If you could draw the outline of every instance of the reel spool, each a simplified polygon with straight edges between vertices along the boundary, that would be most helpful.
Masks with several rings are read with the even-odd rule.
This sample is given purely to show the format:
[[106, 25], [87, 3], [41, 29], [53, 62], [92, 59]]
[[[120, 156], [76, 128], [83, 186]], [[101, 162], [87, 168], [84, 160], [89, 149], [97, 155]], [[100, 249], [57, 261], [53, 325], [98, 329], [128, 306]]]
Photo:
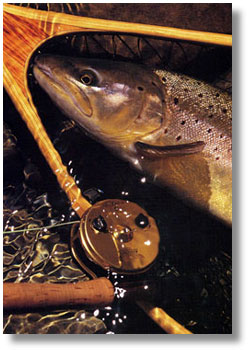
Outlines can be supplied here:
[[156, 258], [159, 251], [159, 244], [160, 238], [158, 229], [155, 220], [143, 209], [138, 205], [132, 202], [118, 199], [108, 199], [95, 204], [86, 211], [81, 219], [80, 224], [74, 225], [71, 231], [71, 241], [72, 253], [77, 261], [93, 278], [97, 277], [85, 265], [82, 260], [82, 253], [85, 253], [88, 259], [98, 265], [103, 269], [125, 274], [134, 274], [141, 273], [147, 270]]

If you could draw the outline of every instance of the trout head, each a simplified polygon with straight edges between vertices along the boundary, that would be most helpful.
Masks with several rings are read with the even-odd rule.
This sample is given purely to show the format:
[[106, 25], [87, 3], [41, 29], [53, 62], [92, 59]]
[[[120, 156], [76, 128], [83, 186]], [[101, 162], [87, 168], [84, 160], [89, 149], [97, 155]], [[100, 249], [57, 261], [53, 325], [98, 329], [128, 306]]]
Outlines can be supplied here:
[[48, 94], [64, 114], [75, 121], [92, 135], [101, 141], [106, 141], [133, 142], [160, 129], [164, 119], [165, 104], [164, 91], [162, 84], [157, 76], [152, 72], [141, 66], [130, 63], [97, 59], [77, 58], [52, 55], [41, 55], [36, 57], [34, 68], [34, 75], [39, 84]]

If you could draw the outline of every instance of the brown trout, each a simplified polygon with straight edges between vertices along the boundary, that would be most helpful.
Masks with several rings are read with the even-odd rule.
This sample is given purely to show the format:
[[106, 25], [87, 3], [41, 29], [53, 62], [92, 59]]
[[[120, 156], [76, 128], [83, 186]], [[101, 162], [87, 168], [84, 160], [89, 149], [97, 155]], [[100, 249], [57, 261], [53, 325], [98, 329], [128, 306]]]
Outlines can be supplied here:
[[228, 224], [232, 223], [232, 97], [223, 91], [202, 82], [183, 75], [163, 70], [150, 70], [146, 67], [132, 63], [97, 59], [74, 58], [52, 55], [40, 55], [35, 59], [34, 74], [39, 84], [48, 94], [64, 114], [71, 118], [81, 126], [94, 138], [102, 143], [157, 183], [170, 189], [183, 199], [207, 211]]

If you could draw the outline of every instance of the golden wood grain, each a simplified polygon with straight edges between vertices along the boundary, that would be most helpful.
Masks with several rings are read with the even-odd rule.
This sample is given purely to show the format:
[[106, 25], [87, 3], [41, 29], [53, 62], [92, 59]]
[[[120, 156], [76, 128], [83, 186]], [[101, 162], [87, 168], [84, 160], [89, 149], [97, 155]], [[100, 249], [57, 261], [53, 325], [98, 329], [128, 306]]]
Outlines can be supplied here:
[[153, 321], [157, 323], [166, 333], [171, 334], [194, 334], [188, 330], [180, 324], [170, 316], [162, 309], [157, 307], [155, 307], [148, 302], [139, 302], [141, 301], [137, 302], [137, 303], [146, 313], [149, 317], [153, 319]]
[[[62, 31], [70, 30], [68, 26], [63, 26], [59, 25], [49, 26], [43, 21], [21, 17], [5, 12], [3, 13], [3, 59], [4, 63], [3, 70], [4, 85], [7, 91], [20, 114], [36, 141], [40, 149], [57, 178], [60, 185], [69, 197], [72, 207], [80, 217], [90, 207], [90, 203], [83, 198], [80, 191], [72, 177], [68, 173], [66, 168], [62, 163], [60, 156], [54, 148], [52, 143], [47, 134], [43, 126], [37, 111], [32, 102], [32, 98], [27, 86], [26, 72], [29, 58], [33, 52], [41, 43], [52, 35]], [[22, 8], [23, 13], [27, 10]]]
[[217, 45], [232, 46], [232, 36], [227, 34], [207, 32], [161, 26], [127, 22], [98, 19], [93, 18], [69, 15], [70, 14], [59, 13], [30, 9], [4, 4], [4, 10], [10, 13], [26, 17], [27, 18], [43, 21], [46, 23], [53, 23], [72, 26], [72, 22], [74, 26], [91, 30], [108, 31], [149, 35], [179, 40], [186, 40], [188, 41], [205, 43]]
[[8, 70], [12, 73], [14, 78], [26, 96], [27, 89], [25, 89], [26, 77], [26, 66], [28, 63], [29, 58], [33, 52], [43, 41], [56, 34], [61, 34], [65, 32], [82, 30], [82, 28], [72, 26], [56, 24], [50, 26], [44, 21], [24, 17], [22, 17], [5, 12], [3, 14], [3, 60]]

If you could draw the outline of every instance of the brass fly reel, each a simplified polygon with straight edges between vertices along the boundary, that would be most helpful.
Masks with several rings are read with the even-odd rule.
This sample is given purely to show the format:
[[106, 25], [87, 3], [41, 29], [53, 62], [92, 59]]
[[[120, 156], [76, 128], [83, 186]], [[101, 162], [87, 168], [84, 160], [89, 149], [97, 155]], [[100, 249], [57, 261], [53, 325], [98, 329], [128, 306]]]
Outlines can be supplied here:
[[73, 255], [81, 266], [91, 275], [95, 277], [91, 270], [89, 270], [82, 260], [82, 249], [89, 260], [105, 269], [110, 269], [113, 271], [123, 273], [139, 273], [143, 272], [151, 265], [158, 255], [160, 238], [158, 229], [155, 220], [143, 209], [138, 205], [132, 202], [118, 199], [108, 199], [95, 204], [86, 211], [81, 219], [80, 224], [72, 228], [71, 235], [71, 244]]

